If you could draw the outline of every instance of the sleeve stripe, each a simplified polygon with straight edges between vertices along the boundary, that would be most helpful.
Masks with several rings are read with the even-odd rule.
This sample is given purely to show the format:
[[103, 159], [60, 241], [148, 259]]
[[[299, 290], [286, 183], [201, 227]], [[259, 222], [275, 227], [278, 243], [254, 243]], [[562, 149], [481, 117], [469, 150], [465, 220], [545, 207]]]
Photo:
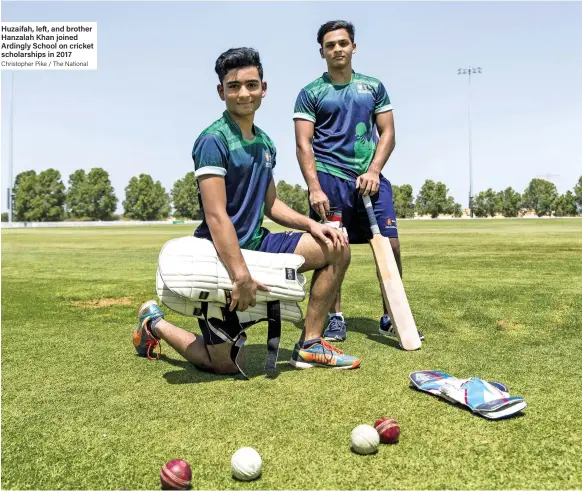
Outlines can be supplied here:
[[315, 117], [305, 113], [294, 113], [293, 115], [293, 119], [302, 119], [310, 121], [314, 123], [316, 122], [316, 121]]
[[375, 110], [375, 114], [391, 111], [393, 110], [393, 108], [391, 104], [390, 104], [383, 106]]
[[205, 166], [200, 168], [195, 171], [195, 177], [199, 178], [198, 177], [206, 175], [212, 175], [225, 176], [226, 174], [226, 169], [222, 167], [212, 166]]

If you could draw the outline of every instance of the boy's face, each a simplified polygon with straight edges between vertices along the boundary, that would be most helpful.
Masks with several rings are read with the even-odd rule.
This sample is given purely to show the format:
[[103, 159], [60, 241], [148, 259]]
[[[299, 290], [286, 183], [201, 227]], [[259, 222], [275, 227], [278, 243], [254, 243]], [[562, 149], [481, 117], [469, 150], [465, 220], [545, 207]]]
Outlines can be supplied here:
[[321, 57], [326, 60], [328, 68], [340, 69], [345, 67], [351, 65], [352, 56], [356, 51], [356, 44], [351, 42], [348, 32], [344, 29], [339, 29], [325, 34], [320, 51]]
[[230, 70], [224, 77], [222, 85], [218, 85], [217, 88], [220, 98], [226, 103], [227, 110], [234, 115], [241, 117], [245, 117], [254, 114], [261, 104], [263, 98], [266, 94], [267, 84], [260, 79], [258, 68], [251, 66], [242, 68]]

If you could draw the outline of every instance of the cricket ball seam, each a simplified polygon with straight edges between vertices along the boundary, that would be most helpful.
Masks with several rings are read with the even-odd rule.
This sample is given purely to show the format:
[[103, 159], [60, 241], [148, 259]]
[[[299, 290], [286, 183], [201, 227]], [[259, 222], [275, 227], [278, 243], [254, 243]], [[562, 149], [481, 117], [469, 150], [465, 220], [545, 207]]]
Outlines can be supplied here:
[[170, 484], [175, 484], [175, 485], [184, 487], [189, 485], [190, 481], [182, 479], [174, 474], [170, 470], [165, 467], [162, 470], [162, 472], [163, 476], [168, 480]]
[[383, 432], [383, 431], [393, 427], [397, 427], [398, 425], [393, 421], [384, 421], [375, 428], [379, 431], [377, 432]]

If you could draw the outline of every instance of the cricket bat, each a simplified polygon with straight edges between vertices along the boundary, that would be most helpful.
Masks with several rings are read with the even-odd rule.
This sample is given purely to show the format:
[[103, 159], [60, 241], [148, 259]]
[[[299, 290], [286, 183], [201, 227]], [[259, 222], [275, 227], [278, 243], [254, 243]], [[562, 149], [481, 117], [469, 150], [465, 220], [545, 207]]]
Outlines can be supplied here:
[[416, 326], [406, 295], [389, 239], [381, 235], [372, 204], [369, 196], [362, 196], [370, 224], [373, 237], [370, 241], [376, 265], [380, 273], [381, 280], [380, 282], [382, 294], [385, 302], [389, 307], [392, 315], [392, 320], [399, 338], [401, 346], [404, 350], [415, 350], [421, 348], [421, 343]]

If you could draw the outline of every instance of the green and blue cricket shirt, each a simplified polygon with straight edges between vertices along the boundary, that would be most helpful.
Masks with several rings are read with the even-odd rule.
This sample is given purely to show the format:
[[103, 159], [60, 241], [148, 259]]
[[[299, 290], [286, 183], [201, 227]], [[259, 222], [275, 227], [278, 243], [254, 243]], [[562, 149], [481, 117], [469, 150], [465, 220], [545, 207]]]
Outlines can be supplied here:
[[376, 115], [393, 109], [384, 85], [377, 79], [352, 71], [352, 80], [345, 84], [334, 84], [327, 72], [301, 90], [296, 101], [293, 118], [312, 121], [315, 125], [312, 146], [318, 171], [348, 180], [353, 180], [367, 171], [375, 153], [377, 138], [375, 131], [375, 123]]
[[[259, 127], [253, 126], [255, 137], [250, 141], [244, 139], [240, 128], [226, 110], [222, 117], [203, 131], [194, 143], [192, 155], [195, 166], [195, 174], [197, 178], [206, 175], [224, 176], [225, 180], [227, 203], [227, 212], [234, 226], [241, 248], [257, 250], [268, 231], [262, 227], [264, 215], [264, 203], [269, 184], [273, 176], [273, 170], [276, 164], [276, 149], [271, 139]], [[204, 217], [202, 222], [193, 234], [197, 237], [211, 239], [211, 234]], [[204, 214], [200, 191], [197, 192], [202, 213]]]

